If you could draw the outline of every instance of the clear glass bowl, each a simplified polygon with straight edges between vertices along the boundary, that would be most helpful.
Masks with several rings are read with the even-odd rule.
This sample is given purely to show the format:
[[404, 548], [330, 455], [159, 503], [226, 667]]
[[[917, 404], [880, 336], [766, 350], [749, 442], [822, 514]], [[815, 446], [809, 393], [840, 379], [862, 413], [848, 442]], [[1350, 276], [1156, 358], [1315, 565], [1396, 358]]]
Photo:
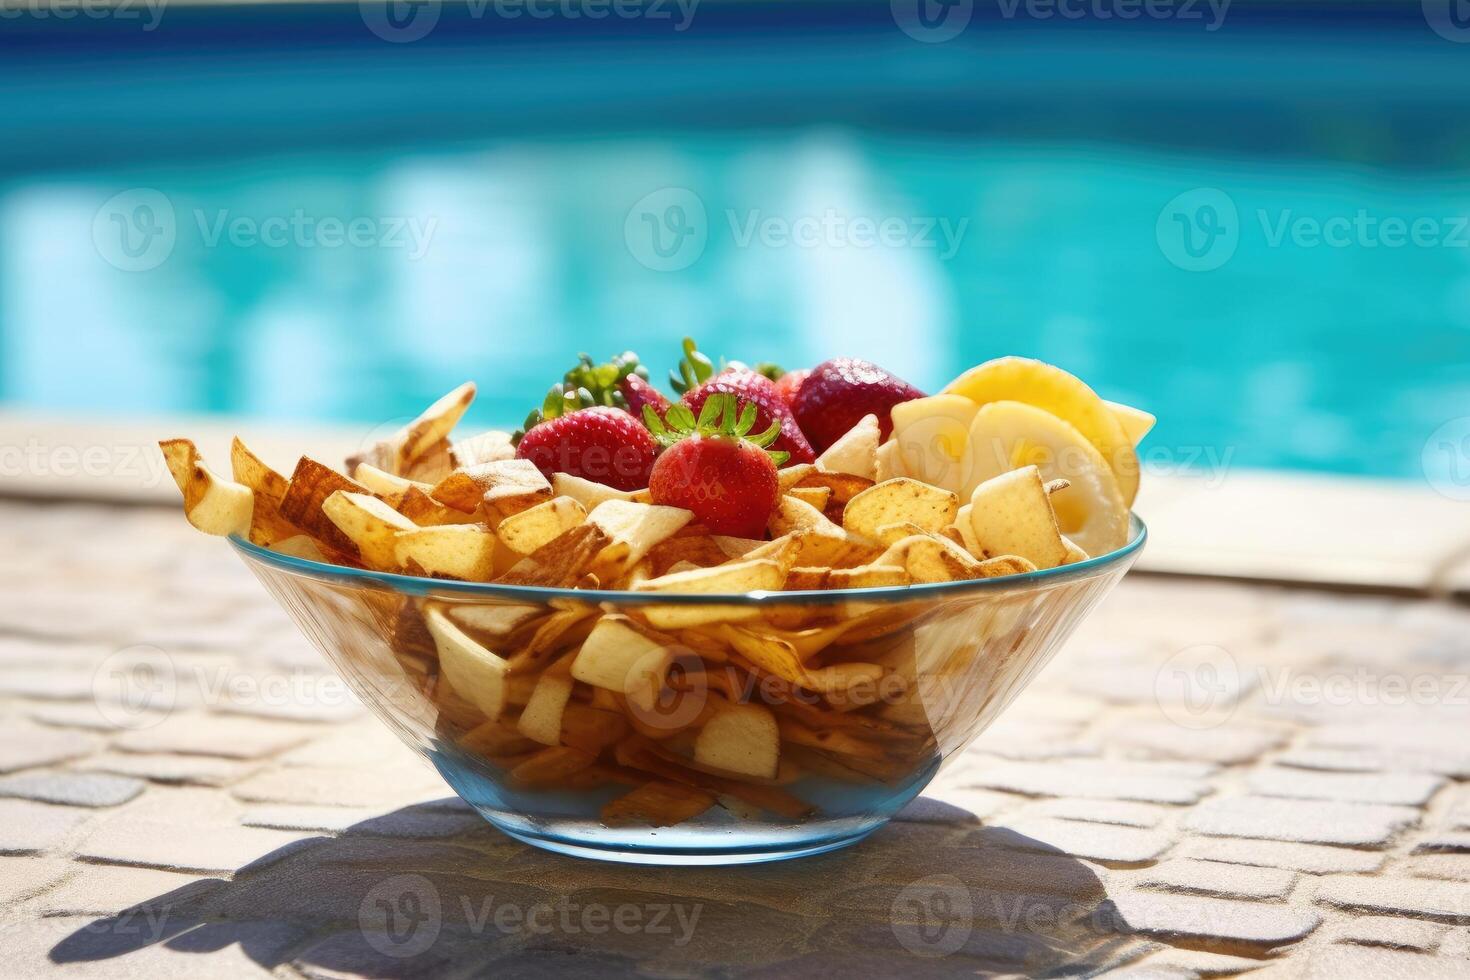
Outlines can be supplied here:
[[[279, 555], [237, 538], [231, 541], [246, 563], [359, 696], [404, 742], [424, 755], [459, 795], [501, 831], [535, 846], [576, 855], [647, 864], [742, 864], [814, 854], [858, 842], [918, 796], [947, 759], [961, 751], [1008, 705], [1131, 566], [1144, 544], [1147, 530], [1135, 516], [1128, 545], [1112, 553], [1068, 566], [1003, 578], [872, 589], [699, 596], [536, 588], [444, 581], [350, 569]], [[699, 607], [741, 629], [740, 636], [788, 640], [810, 670], [845, 663], [879, 663], [884, 678], [843, 695], [819, 696], [753, 666], [719, 626], [677, 632], [665, 696], [635, 710], [624, 700], [625, 728], [592, 765], [560, 776], [513, 777], [510, 771], [539, 746], [516, 735], [514, 716], [529, 695], [530, 683], [508, 682], [505, 715], [493, 723], [440, 679], [438, 653], [422, 617], [428, 604], [459, 618], [515, 624], [508, 634], [468, 630], [484, 647], [506, 656], [537, 642], [549, 656], [574, 648], [603, 615], [622, 615], [637, 623], [653, 607]], [[702, 705], [714, 696], [765, 703], [780, 722], [781, 767], [775, 779], [755, 779], [691, 764], [688, 742]], [[697, 785], [719, 803], [671, 827], [602, 819], [604, 806], [644, 781]], [[606, 696], [578, 683], [570, 701], [581, 721], [608, 706]], [[592, 745], [580, 743], [589, 754], [610, 736], [600, 727]], [[456, 606], [499, 607], [467, 616]]]

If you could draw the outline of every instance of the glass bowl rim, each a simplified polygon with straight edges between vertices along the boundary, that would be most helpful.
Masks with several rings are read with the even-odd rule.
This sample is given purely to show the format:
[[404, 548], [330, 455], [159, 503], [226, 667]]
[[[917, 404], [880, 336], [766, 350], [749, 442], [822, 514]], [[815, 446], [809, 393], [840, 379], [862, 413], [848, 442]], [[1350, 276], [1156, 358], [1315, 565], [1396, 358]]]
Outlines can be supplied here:
[[247, 563], [257, 562], [294, 575], [345, 585], [385, 587], [401, 594], [431, 597], [483, 597], [523, 603], [562, 600], [605, 602], [620, 605], [672, 604], [676, 605], [826, 603], [859, 600], [866, 602], [892, 602], [986, 593], [1005, 593], [1101, 575], [1119, 566], [1126, 568], [1147, 541], [1148, 528], [1136, 514], [1130, 513], [1130, 540], [1114, 551], [1072, 564], [1010, 576], [875, 588], [702, 594], [560, 588], [457, 581], [350, 568], [277, 553], [234, 534], [227, 539]]

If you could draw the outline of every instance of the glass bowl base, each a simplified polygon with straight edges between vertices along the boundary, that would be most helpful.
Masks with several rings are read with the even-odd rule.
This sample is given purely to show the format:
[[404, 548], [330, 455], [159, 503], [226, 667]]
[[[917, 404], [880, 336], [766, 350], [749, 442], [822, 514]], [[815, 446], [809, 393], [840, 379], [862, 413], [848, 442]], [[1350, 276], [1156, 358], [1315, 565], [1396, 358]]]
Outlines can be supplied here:
[[[502, 814], [490, 814], [481, 810], [481, 816], [503, 833], [530, 846], [576, 857], [622, 863], [663, 866], [701, 866], [750, 864], [785, 860], [819, 854], [857, 844], [887, 821], [877, 821], [858, 830], [819, 836], [764, 835], [740, 834], [727, 845], [716, 844], [707, 834], [676, 833], [676, 828], [666, 828], [667, 844], [651, 841], [660, 832], [645, 830], [641, 833], [621, 834], [615, 828], [598, 827], [594, 832], [581, 822], [559, 834], [554, 826], [542, 826], [533, 830]], [[700, 843], [685, 843], [691, 838], [700, 838]]]

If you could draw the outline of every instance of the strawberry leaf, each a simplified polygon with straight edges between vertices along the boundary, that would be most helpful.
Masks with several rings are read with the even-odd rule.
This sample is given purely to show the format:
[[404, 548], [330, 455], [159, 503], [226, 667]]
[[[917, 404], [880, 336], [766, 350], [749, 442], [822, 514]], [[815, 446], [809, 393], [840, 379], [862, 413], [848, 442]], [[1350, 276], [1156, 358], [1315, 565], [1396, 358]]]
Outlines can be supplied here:
[[670, 383], [675, 391], [682, 394], [694, 388], [715, 374], [714, 366], [708, 357], [698, 351], [692, 338], [686, 337], [683, 342], [684, 358], [679, 362], [677, 371], [670, 371]]
[[781, 427], [779, 422], [773, 421], [771, 425], [764, 431], [756, 435], [747, 437], [752, 442], [760, 448], [766, 448], [773, 444], [781, 433]]
[[757, 413], [756, 405], [752, 402], [747, 402], [742, 410], [738, 421], [735, 427], [735, 433], [742, 437], [747, 436], [756, 421]]
[[790, 458], [790, 453], [786, 451], [767, 450], [767, 453], [772, 460], [775, 466], [778, 468], [785, 464]]
[[725, 396], [717, 394], [706, 399], [700, 411], [697, 421], [697, 428], [702, 432], [709, 430], [716, 424], [720, 413], [726, 409]]

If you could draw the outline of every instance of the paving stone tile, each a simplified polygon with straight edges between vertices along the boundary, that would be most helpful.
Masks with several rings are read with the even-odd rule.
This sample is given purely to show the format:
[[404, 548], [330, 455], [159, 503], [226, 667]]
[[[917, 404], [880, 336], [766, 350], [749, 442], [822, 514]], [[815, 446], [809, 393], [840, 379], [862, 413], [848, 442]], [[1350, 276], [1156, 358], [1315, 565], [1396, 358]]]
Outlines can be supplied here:
[[324, 732], [319, 731], [313, 740], [283, 754], [279, 760], [283, 765], [330, 768], [353, 768], [361, 766], [365, 758], [375, 760], [375, 764], [419, 765], [417, 753], [407, 747], [382, 724], [374, 720], [362, 722], [348, 722]]
[[73, 732], [44, 728], [25, 728], [10, 725], [4, 738], [0, 740], [0, 773], [9, 772], [57, 763], [88, 754], [98, 746], [97, 740], [91, 736]]
[[1269, 949], [1297, 941], [1311, 933], [1320, 924], [1321, 916], [1312, 910], [1280, 905], [1137, 891], [1110, 896], [1119, 924], [1131, 931], [1171, 941], [1188, 940], [1215, 941], [1227, 947], [1236, 946]]
[[1293, 869], [1313, 874], [1352, 873], [1370, 873], [1382, 867], [1386, 859], [1383, 853], [1340, 847], [1251, 839], [1204, 837], [1186, 837], [1175, 849], [1178, 856], [1232, 863]]
[[135, 778], [96, 773], [56, 772], [26, 773], [0, 778], [0, 797], [14, 797], [42, 802], [85, 807], [111, 807], [125, 803], [139, 795], [146, 787], [146, 783]]
[[1276, 767], [1265, 767], [1251, 772], [1247, 780], [1247, 787], [1251, 792], [1264, 796], [1417, 806], [1423, 806], [1446, 782], [1441, 776], [1417, 773], [1323, 773]]
[[[1021, 839], [1010, 842], [1005, 845], [1044, 850], [1058, 850], [1068, 854], [1105, 862], [1136, 863], [1152, 860], [1168, 848], [1171, 841], [1168, 835], [1161, 832], [1114, 825], [1048, 818], [1031, 818], [1017, 817], [1004, 820], [1003, 827], [1021, 835]], [[994, 839], [993, 828], [984, 828], [976, 833], [980, 839]]]
[[1017, 815], [1023, 817], [1049, 817], [1143, 828], [1154, 828], [1172, 811], [1165, 807], [1127, 801], [1092, 799], [1071, 799], [1056, 798], [1035, 800], [1019, 809]]
[[1399, 866], [1404, 873], [1413, 876], [1458, 881], [1470, 882], [1470, 855], [1462, 854], [1428, 854], [1406, 858]]
[[48, 857], [0, 857], [0, 909], [7, 909], [23, 899], [44, 891], [63, 878], [72, 868], [71, 863], [63, 859]]
[[1470, 832], [1442, 832], [1432, 834], [1418, 841], [1414, 848], [1414, 854], [1435, 853], [1447, 853], [1470, 854]]
[[223, 879], [142, 867], [79, 863], [71, 865], [75, 873], [63, 884], [49, 891], [36, 904], [41, 915], [113, 915], [131, 908], [161, 911], [190, 908], [198, 895], [210, 888], [219, 887]]
[[1365, 804], [1290, 800], [1253, 796], [1235, 796], [1206, 801], [1197, 806], [1186, 818], [1183, 826], [1187, 829], [1214, 836], [1232, 836], [1313, 843], [1361, 846], [1384, 845], [1399, 831], [1416, 823], [1421, 815], [1412, 808]]
[[94, 697], [93, 685], [94, 671], [86, 668], [60, 669], [56, 668], [8, 666], [0, 671], [0, 696], [10, 696], [50, 701], [91, 701]]
[[232, 793], [239, 799], [252, 802], [355, 806], [366, 806], [412, 800], [428, 793], [443, 794], [443, 780], [425, 767], [410, 768], [399, 778], [387, 780], [378, 768], [359, 765], [352, 769], [308, 768], [304, 767], [267, 769], [233, 786]]
[[1458, 723], [1424, 724], [1408, 720], [1380, 724], [1347, 723], [1323, 725], [1308, 733], [1307, 745], [1320, 748], [1394, 750], [1416, 753], [1431, 747], [1437, 750], [1451, 748], [1470, 756], [1470, 747], [1464, 747], [1460, 738], [1464, 727]]
[[1417, 878], [1331, 876], [1321, 879], [1316, 892], [1317, 901], [1346, 909], [1386, 915], [1410, 916], [1470, 925], [1470, 884]]
[[1445, 927], [1432, 923], [1409, 919], [1384, 916], [1359, 916], [1339, 922], [1331, 931], [1331, 938], [1338, 942], [1421, 952], [1430, 951], [1436, 947], [1446, 931]]
[[289, 852], [290, 847], [310, 838], [307, 834], [240, 826], [234, 827], [200, 826], [124, 817], [118, 817], [103, 824], [78, 847], [78, 855], [93, 860], [189, 871], [214, 872], [232, 872], [264, 859], [278, 860]]
[[[870, 868], [862, 870], [854, 877], [863, 882], [877, 881], [907, 885], [930, 878], [935, 869], [944, 869], [943, 874], [953, 876], [967, 888], [1014, 894], [1038, 894], [1069, 898], [1080, 903], [1096, 903], [1106, 896], [1101, 868], [1037, 845], [1006, 828], [992, 828], [962, 844], [931, 847], [929, 859], [916, 863], [910, 850], [894, 847]], [[799, 887], [811, 888], [810, 882]]]
[[256, 767], [255, 763], [230, 760], [214, 757], [165, 754], [103, 753], [71, 764], [74, 769], [91, 772], [103, 772], [135, 777], [161, 783], [174, 784], [182, 783], [209, 786], [226, 786], [253, 772]]
[[[1189, 979], [1238, 975], [1259, 968], [1263, 961], [1259, 959], [1190, 949], [1165, 948], [1136, 962], [1135, 980], [1148, 980], [1155, 977], [1176, 976]], [[1099, 975], [1111, 979], [1121, 974], [1116, 971]]]
[[1164, 774], [1148, 774], [1123, 770], [1105, 763], [1076, 762], [1009, 764], [980, 768], [966, 774], [971, 782], [984, 788], [1035, 796], [1077, 797], [1182, 804], [1194, 803], [1210, 792], [1209, 784], [1201, 779]]
[[1292, 748], [1278, 755], [1272, 760], [1278, 765], [1304, 769], [1344, 772], [1430, 772], [1457, 778], [1470, 777], [1470, 751], [1425, 745], [1417, 748], [1386, 749], [1372, 748]]
[[93, 814], [89, 811], [71, 807], [56, 806], [16, 799], [0, 799], [0, 853], [20, 853], [46, 850], [56, 847]]
[[[28, 704], [24, 710], [32, 720], [41, 724], [59, 728], [71, 728], [102, 732], [114, 732], [122, 726], [99, 707], [99, 703], [91, 700], [84, 702], [51, 702]], [[147, 727], [158, 723], [165, 716], [161, 713], [139, 710], [130, 712], [128, 719], [131, 727]]]
[[1296, 876], [1289, 870], [1182, 858], [1165, 861], [1138, 874], [1134, 881], [1141, 887], [1231, 898], [1256, 899], [1277, 899], [1287, 897], [1293, 886]]
[[1306, 980], [1341, 980], [1348, 977], [1377, 978], [1413, 978], [1417, 980], [1463, 980], [1466, 969], [1465, 962], [1444, 957], [1343, 944], [1334, 944], [1310, 951], [1301, 975]]
[[1217, 727], [1194, 729], [1167, 722], [1141, 722], [1135, 719], [1129, 719], [1108, 731], [1104, 737], [1110, 745], [1116, 745], [1134, 753], [1169, 758], [1200, 760], [1223, 764], [1239, 764], [1253, 760], [1286, 741], [1290, 733], [1284, 729], [1252, 727], [1233, 721]]
[[125, 732], [116, 739], [114, 746], [127, 752], [195, 754], [240, 759], [254, 759], [269, 755], [303, 742], [315, 732], [311, 726], [285, 724], [238, 717], [175, 714], [153, 727]]

